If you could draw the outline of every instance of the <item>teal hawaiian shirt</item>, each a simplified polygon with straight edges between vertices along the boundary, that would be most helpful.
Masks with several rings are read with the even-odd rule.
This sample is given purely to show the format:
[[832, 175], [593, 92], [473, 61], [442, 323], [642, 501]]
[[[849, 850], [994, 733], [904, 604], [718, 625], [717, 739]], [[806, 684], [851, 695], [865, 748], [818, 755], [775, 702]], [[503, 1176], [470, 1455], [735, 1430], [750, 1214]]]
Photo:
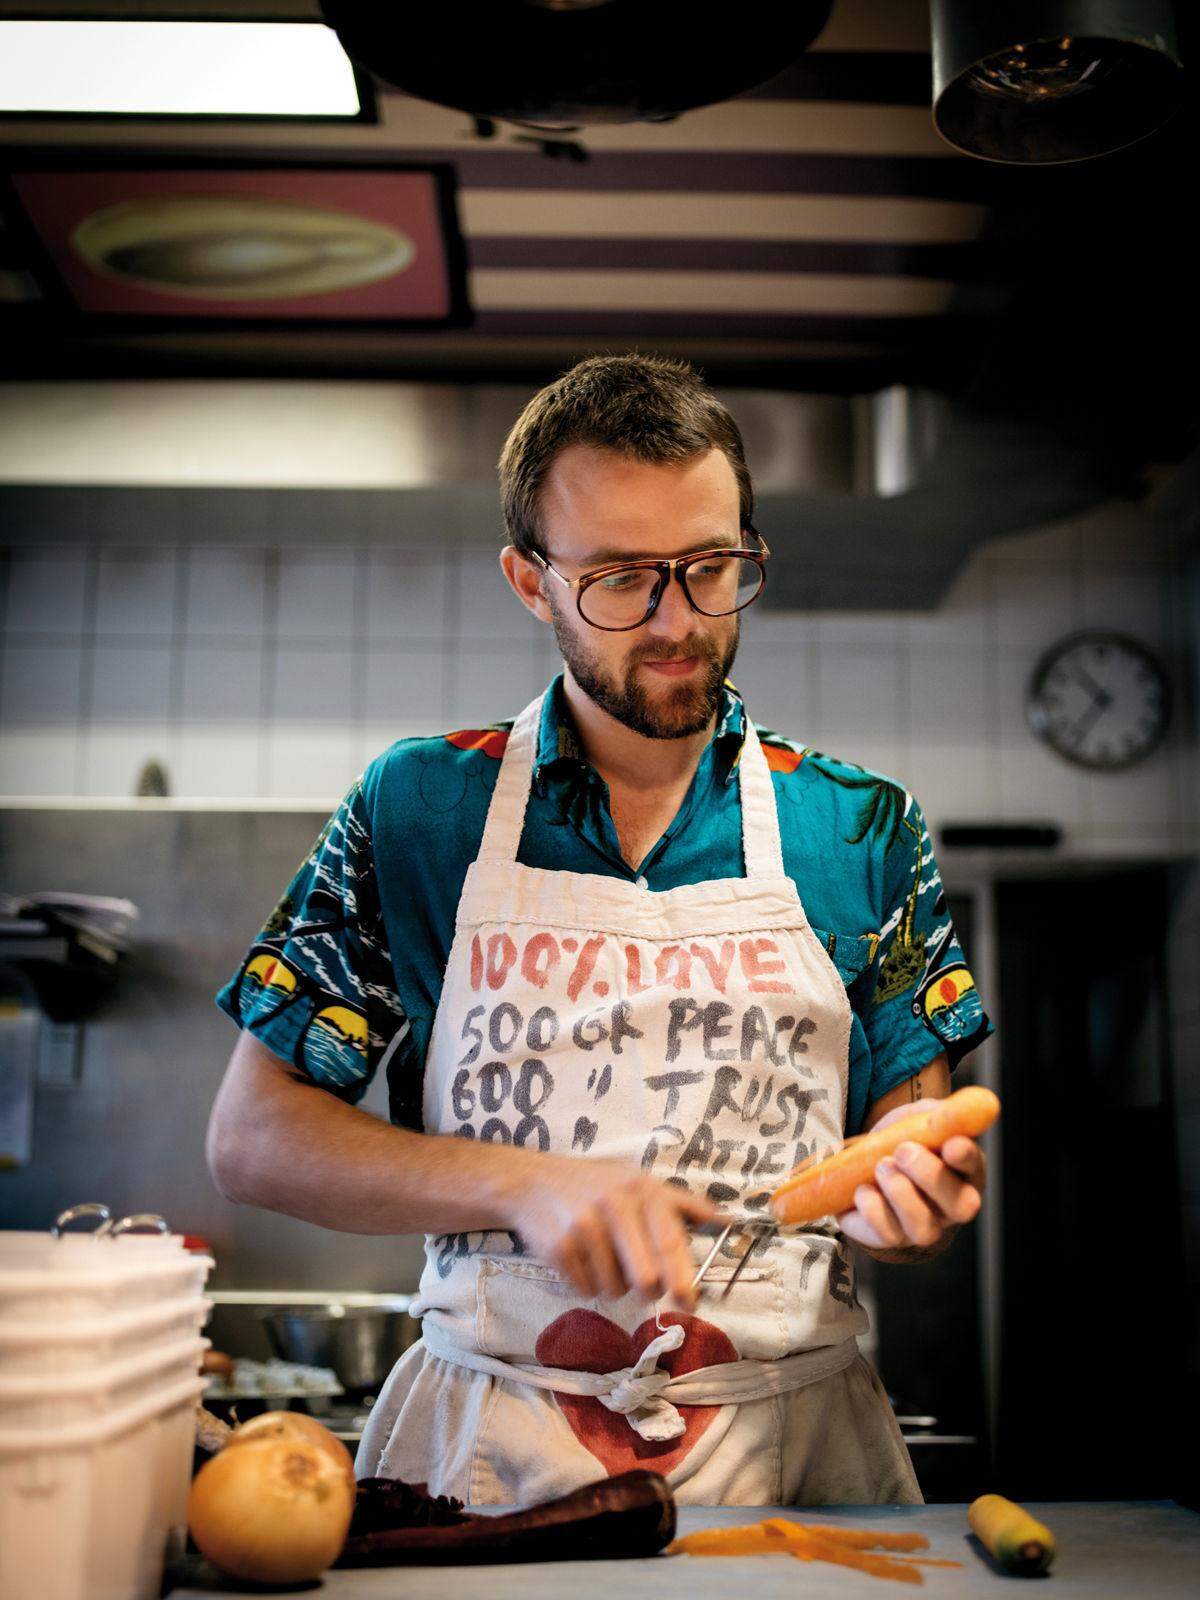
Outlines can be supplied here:
[[[467, 869], [478, 853], [488, 807], [511, 722], [487, 728], [399, 741], [369, 765], [328, 822], [217, 1003], [233, 1020], [315, 1083], [353, 1104], [383, 1064], [393, 1122], [420, 1130], [423, 1068]], [[858, 1131], [868, 1106], [945, 1051], [952, 1066], [992, 1031], [954, 931], [924, 818], [913, 796], [891, 780], [759, 728], [775, 789], [785, 863], [812, 926], [845, 984], [852, 1008], [846, 1134]], [[604, 781], [585, 760], [558, 676], [544, 699], [533, 783], [518, 856], [523, 865], [644, 880], [651, 892], [743, 874], [740, 803], [736, 772], [745, 730], [744, 706], [733, 684], [726, 685], [722, 714], [677, 815], [635, 873], [622, 858]]]

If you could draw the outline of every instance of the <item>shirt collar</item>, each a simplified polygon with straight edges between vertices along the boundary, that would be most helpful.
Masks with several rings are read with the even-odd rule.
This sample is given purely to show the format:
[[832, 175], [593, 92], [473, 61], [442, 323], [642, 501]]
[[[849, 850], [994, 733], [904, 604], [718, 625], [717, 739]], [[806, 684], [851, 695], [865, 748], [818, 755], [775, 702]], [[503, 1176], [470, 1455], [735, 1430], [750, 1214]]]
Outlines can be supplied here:
[[[546, 794], [551, 783], [567, 783], [592, 771], [584, 754], [564, 692], [563, 674], [559, 673], [550, 683], [542, 704], [533, 781], [539, 793]], [[746, 728], [744, 704], [734, 685], [726, 679], [717, 725], [712, 742], [716, 779], [727, 784], [735, 774], [742, 750]]]

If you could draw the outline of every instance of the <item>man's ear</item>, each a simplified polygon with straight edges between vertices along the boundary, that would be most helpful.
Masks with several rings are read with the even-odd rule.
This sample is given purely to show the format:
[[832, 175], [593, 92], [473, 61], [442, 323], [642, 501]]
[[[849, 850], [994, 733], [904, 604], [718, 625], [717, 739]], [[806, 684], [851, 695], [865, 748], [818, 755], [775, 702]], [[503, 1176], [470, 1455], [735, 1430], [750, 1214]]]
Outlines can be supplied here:
[[540, 620], [547, 623], [551, 622], [551, 612], [543, 592], [544, 574], [537, 566], [510, 544], [505, 546], [500, 553], [500, 563], [507, 581], [522, 603]]

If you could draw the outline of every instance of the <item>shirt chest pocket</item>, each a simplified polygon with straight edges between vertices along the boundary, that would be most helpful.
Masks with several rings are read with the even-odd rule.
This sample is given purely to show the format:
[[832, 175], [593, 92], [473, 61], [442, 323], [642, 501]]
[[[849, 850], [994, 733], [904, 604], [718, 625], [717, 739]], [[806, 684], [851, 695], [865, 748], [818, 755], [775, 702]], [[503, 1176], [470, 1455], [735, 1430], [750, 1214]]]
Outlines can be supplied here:
[[867, 972], [879, 943], [875, 934], [858, 935], [842, 933], [813, 927], [812, 932], [828, 956], [848, 991]]

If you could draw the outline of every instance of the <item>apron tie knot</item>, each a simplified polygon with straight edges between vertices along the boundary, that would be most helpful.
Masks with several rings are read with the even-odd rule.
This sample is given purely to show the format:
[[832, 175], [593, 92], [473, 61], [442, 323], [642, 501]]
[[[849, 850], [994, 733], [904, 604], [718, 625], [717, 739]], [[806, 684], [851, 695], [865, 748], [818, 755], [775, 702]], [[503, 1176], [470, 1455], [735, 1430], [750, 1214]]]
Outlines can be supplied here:
[[656, 1367], [660, 1354], [679, 1349], [686, 1335], [683, 1325], [672, 1324], [647, 1345], [635, 1365], [606, 1375], [612, 1382], [612, 1388], [595, 1396], [608, 1410], [625, 1416], [631, 1428], [647, 1441], [660, 1442], [678, 1437], [684, 1432], [686, 1424], [676, 1407], [660, 1393], [671, 1380], [671, 1374]]

